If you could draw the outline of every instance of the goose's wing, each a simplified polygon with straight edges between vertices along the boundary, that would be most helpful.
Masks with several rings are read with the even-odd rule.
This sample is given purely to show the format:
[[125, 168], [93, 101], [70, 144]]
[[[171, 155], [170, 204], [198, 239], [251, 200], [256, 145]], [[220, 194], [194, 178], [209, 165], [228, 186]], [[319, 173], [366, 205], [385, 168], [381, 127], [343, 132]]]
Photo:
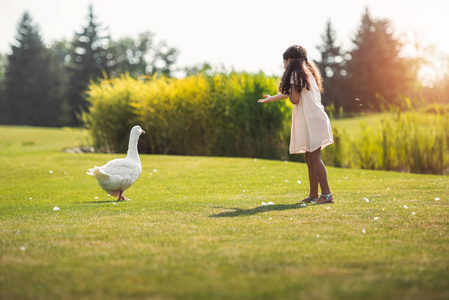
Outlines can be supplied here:
[[141, 167], [137, 162], [124, 158], [120, 158], [122, 159], [115, 159], [110, 161], [106, 164], [98, 169], [102, 170], [101, 171], [101, 172], [109, 176], [125, 176], [128, 174], [134, 173], [138, 173], [140, 175], [141, 171]]

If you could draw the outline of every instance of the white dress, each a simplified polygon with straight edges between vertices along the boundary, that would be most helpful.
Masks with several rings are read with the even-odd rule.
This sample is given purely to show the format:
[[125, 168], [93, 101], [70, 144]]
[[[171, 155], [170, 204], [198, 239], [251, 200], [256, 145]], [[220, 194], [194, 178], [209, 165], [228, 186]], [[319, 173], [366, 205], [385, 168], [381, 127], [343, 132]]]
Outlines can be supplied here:
[[311, 87], [310, 91], [305, 88], [303, 88], [299, 96], [299, 102], [293, 105], [292, 118], [291, 137], [289, 150], [291, 154], [295, 154], [307, 152], [312, 152], [320, 148], [322, 149], [334, 142], [333, 139], [332, 130], [329, 119], [321, 102], [321, 95], [315, 78], [310, 73], [309, 80]]

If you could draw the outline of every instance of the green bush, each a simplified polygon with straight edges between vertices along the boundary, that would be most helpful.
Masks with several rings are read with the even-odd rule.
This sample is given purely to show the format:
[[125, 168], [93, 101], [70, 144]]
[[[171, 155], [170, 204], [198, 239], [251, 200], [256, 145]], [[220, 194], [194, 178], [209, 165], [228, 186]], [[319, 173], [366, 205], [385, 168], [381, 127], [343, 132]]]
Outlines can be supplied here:
[[89, 112], [82, 112], [81, 119], [89, 130], [96, 150], [106, 152], [126, 152], [127, 148], [130, 128], [138, 122], [137, 117], [133, 112], [131, 104], [134, 92], [132, 89], [132, 79], [128, 77], [123, 77], [94, 83], [91, 83], [87, 92], [87, 98], [90, 104]]
[[345, 168], [352, 167], [351, 162], [347, 158], [349, 157], [344, 153], [348, 152], [346, 148], [348, 144], [345, 140], [347, 136], [346, 132], [342, 130], [337, 127], [333, 126], [332, 131], [333, 129], [333, 134], [334, 144], [327, 147], [321, 152], [322, 158], [326, 165], [338, 167], [347, 167]]
[[256, 102], [264, 93], [272, 94], [276, 93], [277, 79], [273, 77], [267, 77], [263, 74], [233, 73], [228, 74], [219, 73], [211, 75], [195, 75], [180, 79], [151, 77], [144, 80], [124, 76], [97, 83], [92, 82], [87, 93], [87, 99], [91, 106], [88, 112], [84, 112], [82, 116], [83, 121], [90, 130], [96, 149], [118, 152], [125, 152], [129, 129], [135, 124], [139, 124], [147, 131], [147, 137], [143, 139], [141, 150], [146, 153], [160, 154], [234, 156], [270, 158], [278, 159], [286, 157], [290, 128], [291, 104], [286, 101], [262, 105]]

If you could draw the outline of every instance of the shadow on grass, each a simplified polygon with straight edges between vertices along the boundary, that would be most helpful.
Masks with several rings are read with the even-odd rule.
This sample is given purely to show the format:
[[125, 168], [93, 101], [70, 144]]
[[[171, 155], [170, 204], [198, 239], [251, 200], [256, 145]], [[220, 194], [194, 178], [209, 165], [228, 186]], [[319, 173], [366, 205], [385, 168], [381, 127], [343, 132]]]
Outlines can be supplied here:
[[[216, 214], [208, 216], [214, 218], [226, 217], [230, 217], [247, 216], [265, 212], [270, 211], [280, 211], [294, 209], [298, 209], [307, 207], [308, 206], [303, 206], [299, 203], [295, 204], [289, 204], [281, 205], [283, 204], [275, 205], [269, 205], [256, 207], [251, 209], [230, 208], [228, 208], [234, 210], [232, 211], [223, 212]], [[218, 208], [220, 207], [215, 207]]]
[[114, 200], [109, 200], [111, 201], [93, 201], [81, 202], [83, 203], [94, 204], [109, 203], [118, 202]]

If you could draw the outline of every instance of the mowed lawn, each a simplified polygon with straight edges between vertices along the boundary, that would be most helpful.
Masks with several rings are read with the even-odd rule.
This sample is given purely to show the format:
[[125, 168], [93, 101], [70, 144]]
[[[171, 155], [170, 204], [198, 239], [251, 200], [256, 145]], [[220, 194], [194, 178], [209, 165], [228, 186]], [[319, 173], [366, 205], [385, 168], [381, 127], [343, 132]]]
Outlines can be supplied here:
[[327, 168], [330, 184], [336, 204], [300, 206], [297, 201], [309, 195], [306, 164], [248, 158], [193, 157], [141, 155], [143, 170], [141, 178], [124, 194], [133, 201], [117, 202], [101, 190], [94, 178], [86, 174], [86, 170], [124, 154], [77, 154], [60, 152], [62, 148], [88, 144], [87, 133], [79, 130], [8, 127], [0, 127], [0, 299], [449, 299], [449, 178], [445, 176], [423, 175], [376, 171]]

